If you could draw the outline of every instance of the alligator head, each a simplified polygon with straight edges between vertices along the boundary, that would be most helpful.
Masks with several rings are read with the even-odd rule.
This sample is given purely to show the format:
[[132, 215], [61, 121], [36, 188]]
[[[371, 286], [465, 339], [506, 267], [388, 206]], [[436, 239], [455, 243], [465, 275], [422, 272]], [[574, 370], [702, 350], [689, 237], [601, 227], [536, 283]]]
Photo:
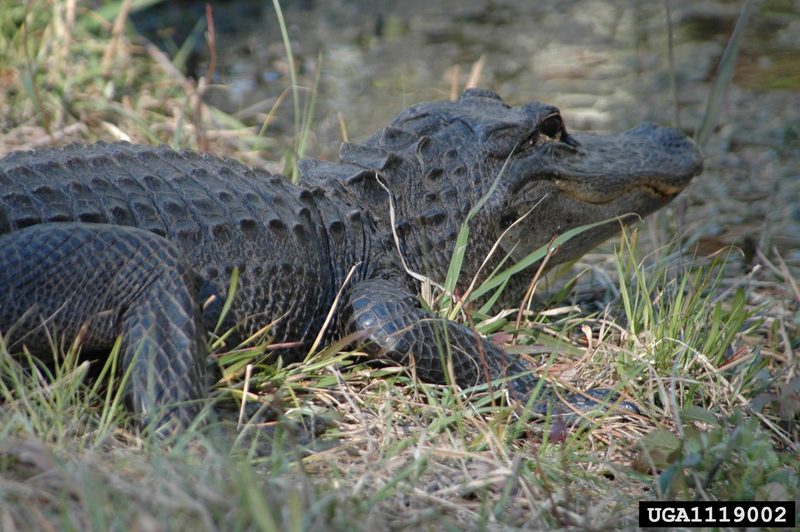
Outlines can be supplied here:
[[[618, 135], [599, 135], [568, 132], [557, 108], [536, 101], [512, 108], [491, 91], [470, 89], [456, 101], [425, 103], [404, 110], [389, 126], [358, 147], [344, 146], [341, 157], [344, 162], [374, 169], [390, 189], [396, 203], [397, 223], [407, 260], [432, 277], [441, 278], [446, 272], [455, 234], [469, 211], [485, 196], [486, 202], [470, 222], [471, 234], [464, 274], [473, 275], [495, 241], [505, 232], [501, 247], [517, 260], [572, 228], [608, 219], [630, 222], [645, 216], [667, 204], [702, 170], [702, 156], [695, 143], [678, 130], [646, 123]], [[568, 241], [549, 262], [550, 266], [579, 256], [619, 230], [621, 224], [614, 221], [586, 231]], [[385, 204], [371, 197], [372, 205]]]

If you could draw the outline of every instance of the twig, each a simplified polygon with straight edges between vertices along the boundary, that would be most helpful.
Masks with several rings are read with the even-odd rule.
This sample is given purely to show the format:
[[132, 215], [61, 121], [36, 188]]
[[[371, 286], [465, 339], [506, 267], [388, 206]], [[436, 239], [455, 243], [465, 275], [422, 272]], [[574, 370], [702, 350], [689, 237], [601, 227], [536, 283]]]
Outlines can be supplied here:
[[548, 245], [547, 253], [540, 263], [538, 268], [530, 283], [517, 315], [514, 332], [512, 338], [512, 344], [516, 343], [521, 324], [522, 317], [525, 310], [530, 310], [530, 306], [534, 291], [541, 277], [545, 270], [547, 264], [552, 256], [558, 252], [558, 246], [554, 246], [555, 236]]
[[247, 364], [245, 372], [245, 380], [243, 386], [243, 392], [241, 401], [239, 414], [237, 424], [237, 430], [240, 430], [243, 424], [245, 409], [246, 404], [249, 393], [249, 387], [252, 374], [253, 364]]
[[335, 314], [335, 312], [345, 288], [361, 263], [360, 261], [351, 267], [340, 288], [334, 300], [323, 324], [319, 331], [317, 336], [308, 353], [313, 353], [319, 345], [324, 337], [325, 333]]
[[486, 60], [486, 55], [481, 55], [479, 59], [473, 64], [465, 88], [474, 88], [478, 86], [480, 82], [480, 80]]

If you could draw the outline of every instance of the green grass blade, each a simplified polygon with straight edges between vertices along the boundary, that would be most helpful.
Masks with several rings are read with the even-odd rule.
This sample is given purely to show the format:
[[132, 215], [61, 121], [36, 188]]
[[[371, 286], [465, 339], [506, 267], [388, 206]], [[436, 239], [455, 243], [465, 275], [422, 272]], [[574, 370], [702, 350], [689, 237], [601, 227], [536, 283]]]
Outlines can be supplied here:
[[205, 17], [200, 17], [188, 36], [175, 54], [172, 61], [176, 68], [182, 71], [188, 59], [193, 50], [200, 39], [207, 26], [207, 21]]
[[307, 108], [304, 114], [297, 151], [297, 159], [300, 160], [304, 157], [306, 145], [311, 129], [311, 124], [313, 120], [316, 107], [320, 76], [322, 69], [323, 56], [320, 52], [317, 59], [317, 68]]
[[740, 45], [753, 5], [752, 0], [747, 0], [743, 7], [720, 62], [708, 100], [703, 118], [694, 134], [695, 140], [701, 147], [705, 146], [716, 126], [719, 113], [726, 90], [732, 79]]
[[507, 167], [510, 157], [506, 160], [487, 191], [469, 211], [459, 230], [454, 249], [452, 258], [450, 262], [444, 285], [446, 291], [451, 295], [454, 291], [461, 271], [469, 237], [469, 223], [480, 211], [491, 196], [495, 191]]
[[[301, 118], [299, 88], [296, 70], [291, 43], [289, 38], [288, 31], [279, 0], [273, 0], [273, 5], [279, 25], [286, 56], [290, 78], [293, 99], [294, 115], [295, 133], [299, 133], [301, 126]], [[299, 170], [297, 162], [297, 153], [295, 153], [294, 161], [292, 165], [291, 177], [293, 182], [297, 181]]]
[[234, 300], [238, 284], [239, 276], [239, 268], [234, 268], [232, 272], [227, 296], [221, 312], [214, 330], [214, 335], [217, 335], [231, 307]]
[[[506, 283], [512, 276], [524, 270], [543, 259], [547, 253], [550, 245], [546, 245], [539, 248], [528, 255], [501, 273], [484, 281], [478, 288], [473, 291], [469, 298], [472, 301], [476, 300], [491, 290], [495, 289]], [[577, 227], [565, 232], [554, 239], [553, 245], [558, 246], [562, 245], [574, 237], [588, 230], [608, 223], [617, 222], [619, 218], [613, 218]]]

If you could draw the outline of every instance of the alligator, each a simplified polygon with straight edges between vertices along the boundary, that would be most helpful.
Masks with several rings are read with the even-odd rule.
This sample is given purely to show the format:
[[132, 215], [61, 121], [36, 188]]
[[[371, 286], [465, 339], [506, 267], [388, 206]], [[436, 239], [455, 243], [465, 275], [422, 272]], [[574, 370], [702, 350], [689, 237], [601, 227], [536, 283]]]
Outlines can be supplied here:
[[[445, 279], [458, 233], [465, 221], [471, 233], [456, 285], [462, 294], [474, 278], [483, 279], [505, 258], [517, 261], [572, 228], [612, 218], [627, 223], [652, 213], [672, 200], [702, 170], [702, 156], [694, 142], [678, 130], [646, 122], [617, 136], [567, 132], [558, 108], [537, 101], [511, 107], [492, 91], [468, 88], [458, 100], [417, 104], [401, 112], [389, 125], [360, 143], [342, 143], [338, 161], [303, 160], [299, 182], [214, 155], [124, 143], [99, 143], [12, 153], [0, 160], [0, 328], [9, 351], [25, 347], [38, 356], [53, 352], [54, 341], [79, 338], [84, 353], [107, 354], [121, 338], [122, 371], [130, 371], [125, 391], [128, 405], [138, 419], [177, 431], [196, 417], [207, 391], [208, 333], [217, 329], [235, 271], [239, 279], [224, 323], [244, 339], [271, 323], [270, 333], [285, 364], [303, 360], [323, 328], [325, 342], [352, 336], [366, 355], [410, 367], [419, 380], [468, 387], [489, 381], [501, 382], [515, 398], [528, 398], [539, 383], [529, 362], [476, 334], [472, 329], [425, 310], [418, 299], [419, 279]], [[576, 258], [620, 229], [622, 222], [598, 225], [565, 242], [547, 263], [548, 267]], [[505, 301], [521, 301], [536, 263], [511, 278], [504, 290]]]

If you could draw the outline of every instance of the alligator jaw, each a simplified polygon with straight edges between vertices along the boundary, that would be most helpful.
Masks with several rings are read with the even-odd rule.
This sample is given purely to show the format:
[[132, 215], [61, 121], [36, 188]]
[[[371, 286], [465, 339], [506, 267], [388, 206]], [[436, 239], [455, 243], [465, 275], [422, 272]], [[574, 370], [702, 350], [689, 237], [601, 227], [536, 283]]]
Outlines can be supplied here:
[[627, 194], [633, 194], [640, 193], [644, 195], [649, 195], [663, 202], [669, 202], [682, 191], [685, 186], [675, 185], [671, 185], [666, 183], [644, 179], [640, 182], [634, 183], [627, 187], [623, 188], [612, 189], [601, 194], [593, 194], [590, 189], [581, 187], [575, 187], [573, 181], [567, 180], [557, 179], [552, 182], [560, 191], [578, 201], [591, 204], [600, 204], [609, 203], [618, 199]]
[[607, 204], [626, 196], [637, 193], [647, 197], [655, 197], [663, 201], [669, 201], [684, 189], [691, 179], [702, 171], [703, 157], [695, 143], [678, 130], [647, 123], [618, 135], [604, 136], [578, 133], [572, 136], [580, 143], [577, 147], [556, 143], [550, 143], [531, 156], [529, 163], [539, 175], [529, 176], [530, 180], [547, 179], [561, 192], [580, 202], [592, 204]]

